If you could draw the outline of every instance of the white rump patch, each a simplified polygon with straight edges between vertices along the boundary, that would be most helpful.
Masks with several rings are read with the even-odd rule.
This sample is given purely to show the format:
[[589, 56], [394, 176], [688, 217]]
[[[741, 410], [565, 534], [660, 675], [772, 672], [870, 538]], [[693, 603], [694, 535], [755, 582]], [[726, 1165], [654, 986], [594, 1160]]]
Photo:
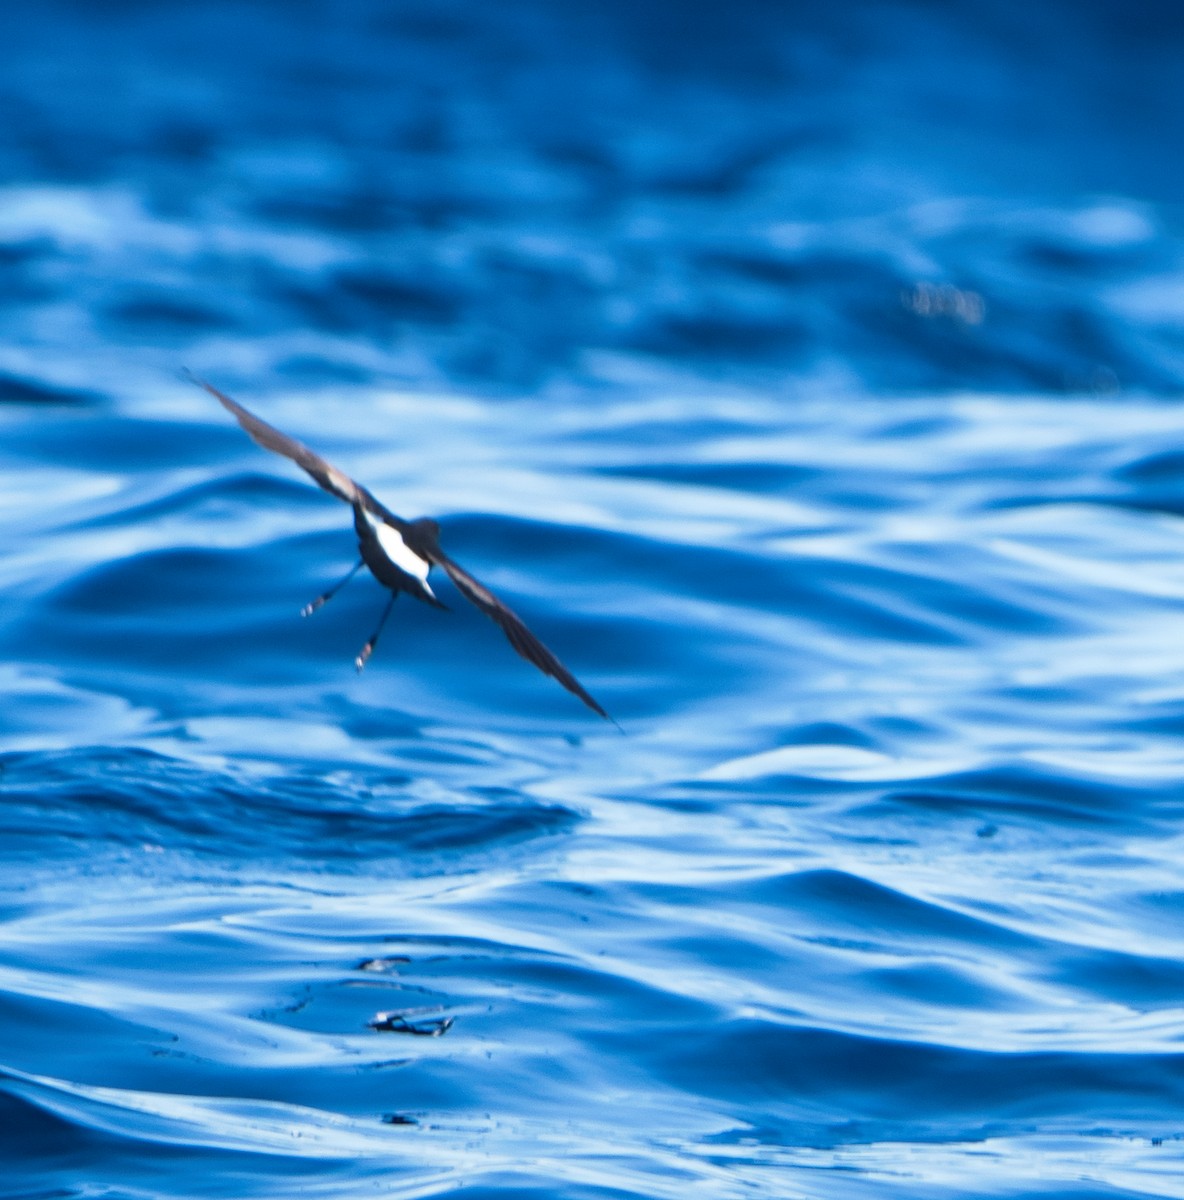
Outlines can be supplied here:
[[398, 568], [418, 579], [427, 587], [426, 582], [431, 564], [413, 552], [406, 544], [398, 530], [367, 512], [366, 519], [373, 529], [380, 545], [386, 555]]

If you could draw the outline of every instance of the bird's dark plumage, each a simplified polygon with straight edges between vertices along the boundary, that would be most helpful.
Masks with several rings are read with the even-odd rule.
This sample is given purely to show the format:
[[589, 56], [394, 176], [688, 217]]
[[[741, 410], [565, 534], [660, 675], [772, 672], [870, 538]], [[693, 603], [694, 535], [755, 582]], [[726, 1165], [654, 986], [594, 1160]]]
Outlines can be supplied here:
[[[515, 652], [554, 679], [595, 712], [611, 722], [612, 718], [555, 656], [498, 597], [455, 562], [440, 548], [438, 523], [427, 518], [408, 522], [392, 513], [367, 490], [304, 445], [265, 422], [205, 380], [189, 377], [219, 401], [258, 445], [290, 459], [307, 472], [320, 487], [353, 507], [362, 560], [394, 597], [403, 590], [428, 603], [442, 608], [426, 580], [432, 566], [443, 569], [463, 596], [500, 626]], [[378, 636], [377, 631], [358, 658], [359, 670], [363, 666]], [[310, 612], [336, 591], [335, 587], [304, 610]]]

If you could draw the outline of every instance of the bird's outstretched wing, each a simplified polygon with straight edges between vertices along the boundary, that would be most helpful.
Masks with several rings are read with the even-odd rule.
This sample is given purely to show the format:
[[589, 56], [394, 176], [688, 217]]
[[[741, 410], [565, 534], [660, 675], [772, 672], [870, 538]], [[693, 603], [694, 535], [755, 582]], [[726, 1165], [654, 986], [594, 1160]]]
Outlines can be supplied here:
[[421, 547], [425, 557], [445, 571], [463, 596], [498, 624], [502, 629], [514, 650], [546, 675], [553, 678], [600, 716], [616, 724], [614, 720], [543, 643], [532, 633], [521, 619], [492, 592], [445, 554], [433, 538]]
[[309, 474], [322, 488], [349, 504], [361, 506], [411, 537], [415, 551], [445, 571], [462, 594], [501, 627], [514, 650], [546, 675], [553, 678], [600, 716], [616, 724], [613, 719], [515, 613], [482, 584], [447, 556], [439, 547], [433, 521], [407, 522], [391, 513], [372, 494], [304, 445], [260, 419], [209, 383], [191, 374], [190, 379], [218, 400], [233, 416], [256, 443], [293, 461]]
[[253, 414], [210, 383], [190, 374], [190, 379], [218, 400], [236, 419], [240, 425], [258, 445], [292, 460], [312, 477], [321, 488], [349, 504], [361, 506], [398, 528], [402, 528], [406, 523], [386, 509], [371, 493], [300, 442], [285, 434]]

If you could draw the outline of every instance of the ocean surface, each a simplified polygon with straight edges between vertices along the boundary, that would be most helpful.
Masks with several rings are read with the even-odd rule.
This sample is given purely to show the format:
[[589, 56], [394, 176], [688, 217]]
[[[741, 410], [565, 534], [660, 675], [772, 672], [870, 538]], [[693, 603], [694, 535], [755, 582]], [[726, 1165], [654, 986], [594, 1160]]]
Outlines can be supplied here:
[[[7, 1200], [764, 1200], [1184, 1197], [1184, 206], [1180, 203], [1184, 14], [1171, 3], [791, 3], [636, 0], [209, 0], [201, 4], [46, 0], [0, 12], [0, 1199]], [[298, 613], [355, 559], [349, 510], [250, 441], [183, 371], [207, 378], [362, 481], [397, 514], [438, 518], [445, 548], [517, 610], [619, 722], [618, 731], [515, 655], [498, 629], [441, 580], [444, 612], [402, 599], [366, 672], [352, 667], [386, 594], [366, 575], [306, 621]]]

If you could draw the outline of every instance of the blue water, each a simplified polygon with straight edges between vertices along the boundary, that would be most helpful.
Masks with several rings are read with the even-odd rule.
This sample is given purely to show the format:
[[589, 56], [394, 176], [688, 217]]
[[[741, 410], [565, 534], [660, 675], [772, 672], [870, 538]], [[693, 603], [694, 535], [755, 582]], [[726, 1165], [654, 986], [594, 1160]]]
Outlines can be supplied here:
[[[855, 3], [822, 13], [788, 3], [312, 0], [85, 4], [6, 5], [0, 132], [0, 1190], [3, 1200], [827, 1198], [1184, 1197], [1184, 223], [1179, 198], [1181, 14], [1172, 4]], [[384, 592], [362, 577], [307, 621], [298, 612], [353, 562], [349, 511], [252, 443], [182, 372], [188, 367], [331, 457], [404, 517], [437, 516], [449, 552], [507, 599], [621, 724], [623, 735], [517, 657], [496, 628], [441, 582], [451, 614], [402, 600], [363, 676], [351, 664], [382, 609]]]

